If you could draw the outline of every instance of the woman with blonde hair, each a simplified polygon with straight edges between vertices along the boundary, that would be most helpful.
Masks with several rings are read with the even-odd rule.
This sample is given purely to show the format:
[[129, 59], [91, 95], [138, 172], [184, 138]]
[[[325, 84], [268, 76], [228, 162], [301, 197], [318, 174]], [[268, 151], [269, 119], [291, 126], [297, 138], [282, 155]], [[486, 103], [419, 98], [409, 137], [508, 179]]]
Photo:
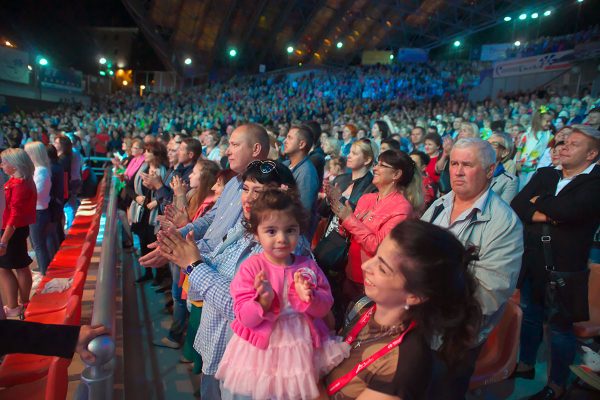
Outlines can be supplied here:
[[[0, 154], [2, 169], [10, 178], [5, 186], [6, 206], [3, 215], [2, 231], [0, 235], [0, 285], [4, 298], [4, 312], [9, 317], [14, 317], [22, 314], [23, 306], [28, 303], [32, 282], [32, 275], [28, 267], [32, 261], [27, 252], [27, 238], [29, 234], [29, 225], [35, 222], [37, 194], [33, 177], [35, 168], [33, 163], [25, 151], [21, 149], [7, 149]], [[17, 302], [20, 293], [21, 305]]]
[[37, 141], [25, 144], [25, 151], [29, 156], [35, 167], [33, 178], [34, 180], [37, 192], [36, 217], [35, 223], [30, 225], [30, 238], [36, 255], [38, 270], [45, 276], [51, 257], [47, 241], [50, 235], [56, 233], [50, 231], [51, 223], [49, 204], [50, 200], [51, 182], [50, 161], [48, 157], [46, 148], [43, 143]]

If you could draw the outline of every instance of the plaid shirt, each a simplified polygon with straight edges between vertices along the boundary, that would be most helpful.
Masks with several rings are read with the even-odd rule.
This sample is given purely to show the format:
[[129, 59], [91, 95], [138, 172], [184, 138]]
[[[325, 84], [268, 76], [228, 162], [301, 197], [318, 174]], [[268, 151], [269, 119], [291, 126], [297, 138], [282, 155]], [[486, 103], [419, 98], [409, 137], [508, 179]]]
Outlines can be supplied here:
[[[227, 344], [232, 334], [230, 323], [234, 320], [233, 301], [230, 292], [230, 284], [241, 263], [249, 256], [262, 252], [262, 247], [254, 239], [252, 235], [247, 234], [239, 220], [234, 228], [228, 233], [227, 238], [208, 255], [204, 257], [204, 262], [196, 267], [190, 275], [190, 289], [188, 293], [188, 300], [203, 300], [204, 304], [199, 328], [194, 343], [194, 347], [202, 357], [203, 365], [203, 373], [207, 375], [215, 375]], [[297, 247], [296, 254], [305, 255], [310, 253], [310, 244], [302, 236]]]

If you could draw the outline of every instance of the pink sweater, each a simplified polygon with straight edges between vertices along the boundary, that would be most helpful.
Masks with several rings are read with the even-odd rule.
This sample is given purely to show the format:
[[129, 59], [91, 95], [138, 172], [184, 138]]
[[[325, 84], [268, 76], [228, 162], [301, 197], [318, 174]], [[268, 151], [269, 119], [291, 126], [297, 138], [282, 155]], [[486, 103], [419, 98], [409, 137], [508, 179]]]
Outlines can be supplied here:
[[[316, 263], [308, 257], [296, 256], [295, 261], [292, 265], [284, 267], [270, 263], [263, 252], [250, 257], [242, 263], [231, 284], [231, 292], [234, 302], [235, 319], [232, 324], [232, 329], [235, 334], [259, 348], [264, 349], [268, 347], [270, 337], [284, 302], [284, 280], [288, 285], [288, 302], [293, 309], [306, 315], [309, 322], [314, 346], [320, 347], [322, 338], [326, 337], [328, 330], [321, 318], [325, 316], [332, 307], [333, 299], [328, 281]], [[295, 290], [293, 274], [301, 267], [307, 267], [314, 271], [317, 277], [317, 286], [314, 290], [312, 302], [308, 303], [300, 300]], [[254, 285], [255, 276], [263, 269], [276, 295], [270, 310], [266, 313], [257, 301], [258, 297]]]

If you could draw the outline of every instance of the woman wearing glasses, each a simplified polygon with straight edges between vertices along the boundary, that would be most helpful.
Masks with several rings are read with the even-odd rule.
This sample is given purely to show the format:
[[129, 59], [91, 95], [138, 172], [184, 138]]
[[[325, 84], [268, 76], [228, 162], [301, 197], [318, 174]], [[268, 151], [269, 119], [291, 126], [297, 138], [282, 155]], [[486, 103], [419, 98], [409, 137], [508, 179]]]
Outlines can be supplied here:
[[342, 203], [339, 197], [331, 196], [330, 201], [332, 210], [341, 221], [341, 231], [351, 238], [346, 269], [346, 277], [342, 289], [344, 297], [342, 306], [345, 307], [351, 302], [364, 294], [364, 283], [361, 265], [364, 261], [373, 256], [385, 236], [399, 223], [412, 216], [414, 210], [419, 210], [423, 202], [423, 192], [420, 172], [416, 167], [414, 161], [404, 152], [397, 150], [389, 150], [382, 153], [379, 157], [379, 162], [375, 165], [372, 182], [379, 192], [366, 194], [360, 198], [354, 211], [348, 201]]

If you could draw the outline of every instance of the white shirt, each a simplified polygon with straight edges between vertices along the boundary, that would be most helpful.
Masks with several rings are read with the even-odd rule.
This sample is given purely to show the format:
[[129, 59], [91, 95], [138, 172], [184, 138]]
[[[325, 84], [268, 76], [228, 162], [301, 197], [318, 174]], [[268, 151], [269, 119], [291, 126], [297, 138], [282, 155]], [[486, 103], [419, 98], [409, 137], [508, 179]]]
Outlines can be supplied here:
[[34, 174], [34, 180], [37, 191], [37, 199], [36, 210], [43, 210], [47, 209], [50, 200], [51, 180], [51, 175], [48, 168], [41, 166], [37, 166], [39, 167], [35, 167]]
[[579, 175], [584, 174], [589, 174], [593, 169], [596, 165], [596, 163], [592, 163], [586, 169], [579, 173], [569, 178], [561, 178], [558, 183], [556, 189], [555, 196], [559, 194], [562, 189], [568, 185], [571, 181]]

